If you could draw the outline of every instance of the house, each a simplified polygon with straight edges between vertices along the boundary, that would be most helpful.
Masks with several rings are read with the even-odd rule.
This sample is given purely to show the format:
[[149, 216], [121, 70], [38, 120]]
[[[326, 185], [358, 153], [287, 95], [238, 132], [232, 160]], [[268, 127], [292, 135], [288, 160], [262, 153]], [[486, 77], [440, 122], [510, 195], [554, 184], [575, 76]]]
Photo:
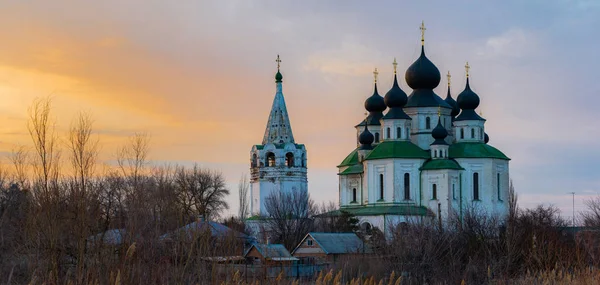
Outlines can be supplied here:
[[335, 262], [341, 257], [346, 256], [346, 257], [359, 254], [372, 253], [372, 250], [354, 233], [308, 233], [295, 249], [292, 251], [292, 255], [300, 259], [306, 263], [331, 263]]
[[253, 244], [245, 254], [244, 256], [249, 262], [257, 264], [274, 265], [288, 265], [299, 259], [292, 256], [288, 250], [281, 244]]
[[236, 256], [241, 258], [246, 248], [250, 246], [253, 241], [253, 238], [243, 233], [234, 230], [220, 223], [208, 221], [201, 218], [196, 221], [179, 228], [170, 233], [166, 233], [158, 238], [165, 243], [170, 243], [178, 241], [191, 242], [200, 239], [209, 242], [211, 250], [206, 256], [212, 256], [229, 257]]

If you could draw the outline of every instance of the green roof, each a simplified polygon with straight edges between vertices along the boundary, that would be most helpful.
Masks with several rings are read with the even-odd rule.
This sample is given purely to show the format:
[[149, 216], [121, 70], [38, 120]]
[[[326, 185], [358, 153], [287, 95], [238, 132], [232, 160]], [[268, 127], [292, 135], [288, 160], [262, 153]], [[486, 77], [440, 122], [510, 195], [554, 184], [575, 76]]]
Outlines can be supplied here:
[[385, 141], [380, 143], [367, 155], [366, 160], [382, 159], [393, 158], [409, 158], [426, 159], [430, 158], [430, 154], [416, 145], [409, 141]]
[[365, 216], [388, 215], [398, 215], [421, 216], [431, 216], [434, 214], [424, 206], [404, 205], [377, 205], [375, 206], [369, 206], [347, 207], [342, 207], [341, 209], [330, 212], [328, 214], [333, 216], [340, 215], [342, 211], [347, 212], [356, 216]]
[[337, 167], [350, 166], [357, 164], [358, 162], [358, 149], [356, 149], [350, 153]]
[[497, 149], [487, 144], [482, 143], [478, 142], [463, 142], [452, 144], [449, 149], [449, 156], [452, 158], [493, 158], [498, 159], [511, 160], [506, 155]]
[[426, 161], [420, 169], [421, 170], [433, 170], [448, 169], [463, 170], [463, 169], [455, 160], [451, 159], [436, 159], [432, 160]]
[[356, 164], [349, 167], [340, 173], [339, 174], [339, 175], [343, 175], [358, 174], [363, 173], [363, 165], [361, 164]]

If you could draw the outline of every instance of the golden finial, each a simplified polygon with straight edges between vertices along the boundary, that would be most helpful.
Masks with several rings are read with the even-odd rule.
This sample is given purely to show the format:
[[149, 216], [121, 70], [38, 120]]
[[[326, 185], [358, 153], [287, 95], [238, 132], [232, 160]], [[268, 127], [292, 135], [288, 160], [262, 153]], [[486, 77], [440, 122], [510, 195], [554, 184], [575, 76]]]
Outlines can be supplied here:
[[426, 27], [425, 29], [424, 21], [422, 21], [422, 24], [420, 28], [421, 32], [421, 40], [423, 46], [424, 44], [424, 38]]
[[379, 73], [377, 68], [375, 68], [373, 72], [374, 76], [374, 83], [377, 83], [378, 75]]
[[277, 63], [277, 68], [279, 71], [280, 67], [280, 64], [281, 62], [279, 54], [278, 53], [276, 61]]
[[447, 82], [449, 88], [451, 84], [451, 76], [450, 71], [448, 71], [447, 76]]
[[470, 66], [468, 62], [466, 62], [465, 68], [466, 72], [466, 76], [468, 79], [469, 75]]
[[393, 63], [394, 75], [398, 74], [397, 73], [397, 66], [398, 64], [395, 57]]

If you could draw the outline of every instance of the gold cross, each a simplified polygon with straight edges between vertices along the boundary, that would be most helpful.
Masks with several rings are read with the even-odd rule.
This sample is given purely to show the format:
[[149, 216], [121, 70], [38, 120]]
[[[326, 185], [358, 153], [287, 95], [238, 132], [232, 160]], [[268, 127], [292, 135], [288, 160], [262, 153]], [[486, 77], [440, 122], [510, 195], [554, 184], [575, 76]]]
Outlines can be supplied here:
[[276, 61], [277, 63], [277, 67], [279, 71], [280, 68], [280, 64], [282, 61], [281, 62], [280, 57], [278, 53]]
[[398, 64], [395, 57], [393, 63], [394, 74], [396, 75], [397, 73], [397, 66]]
[[377, 83], [377, 80], [379, 72], [378, 71], [376, 67], [374, 71], [373, 70], [374, 78], [374, 82]]
[[447, 76], [447, 81], [449, 88], [451, 84], [451, 76], [450, 71], [448, 71]]
[[438, 117], [441, 117], [441, 106], [438, 106]]
[[469, 75], [470, 66], [468, 62], [466, 62], [465, 68], [466, 72], [466, 76], [468, 79]]
[[421, 32], [421, 37], [422, 45], [424, 45], [424, 38], [426, 27], [425, 29], [424, 21], [422, 21], [422, 24], [420, 28]]

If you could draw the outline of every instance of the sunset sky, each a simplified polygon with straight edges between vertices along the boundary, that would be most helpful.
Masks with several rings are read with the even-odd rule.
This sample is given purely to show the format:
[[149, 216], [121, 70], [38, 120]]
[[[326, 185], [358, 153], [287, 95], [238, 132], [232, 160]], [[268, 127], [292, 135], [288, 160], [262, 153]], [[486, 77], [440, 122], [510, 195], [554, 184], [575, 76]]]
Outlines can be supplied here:
[[[372, 94], [372, 71], [377, 66], [380, 72], [380, 93], [385, 95], [392, 82], [392, 60], [397, 57], [402, 88], [409, 93], [403, 74], [407, 67], [418, 57], [421, 20], [426, 24], [426, 53], [442, 73], [451, 72], [455, 99], [464, 86], [464, 65], [467, 60], [471, 66], [471, 86], [479, 95], [490, 143], [511, 157], [511, 175], [522, 207], [532, 207], [539, 203], [554, 203], [570, 217], [572, 191], [577, 193], [576, 210], [583, 210], [583, 198], [600, 194], [600, 117], [600, 72], [600, 1], [589, 0], [419, 1], [229, 1], [65, 1], [0, 1], [0, 151], [6, 156], [17, 144], [29, 144], [26, 122], [27, 108], [36, 97], [52, 96], [58, 132], [64, 133], [76, 112], [87, 111], [93, 115], [102, 146], [101, 160], [113, 161], [115, 149], [131, 134], [141, 131], [150, 132], [152, 139], [150, 156], [154, 163], [200, 164], [223, 172], [231, 186], [231, 212], [237, 211], [236, 183], [240, 176], [249, 172], [249, 152], [252, 145], [261, 142], [275, 90], [276, 55], [281, 54], [284, 93], [296, 142], [307, 146], [309, 171], [309, 192], [317, 202], [337, 200], [338, 186], [335, 166], [355, 147], [355, 126], [363, 117], [365, 99]], [[446, 95], [444, 79], [436, 93]]]

